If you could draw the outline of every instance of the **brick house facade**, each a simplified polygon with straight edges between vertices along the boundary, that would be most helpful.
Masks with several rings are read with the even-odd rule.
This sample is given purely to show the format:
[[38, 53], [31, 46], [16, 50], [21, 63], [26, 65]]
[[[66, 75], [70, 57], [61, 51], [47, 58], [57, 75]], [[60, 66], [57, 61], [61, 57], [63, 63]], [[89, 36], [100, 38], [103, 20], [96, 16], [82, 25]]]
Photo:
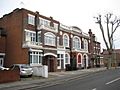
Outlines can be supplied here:
[[[89, 38], [88, 34], [86, 34], [79, 28], [75, 26], [68, 26], [61, 24], [60, 25], [59, 34], [58, 39], [59, 37], [59, 43], [58, 48], [60, 47], [64, 49], [60, 49], [63, 51], [58, 50], [59, 54], [60, 55], [65, 54], [63, 55], [65, 60], [64, 61], [64, 66], [62, 67], [60, 64], [61, 68], [64, 68], [67, 64], [72, 64], [70, 65], [74, 68], [88, 68], [89, 66], [88, 51], [88, 44]], [[63, 63], [62, 60], [59, 62]]]
[[100, 41], [99, 43], [96, 39], [95, 33], [94, 35], [91, 30], [90, 28], [88, 33], [89, 33], [90, 40], [89, 45], [89, 55], [91, 67], [99, 67], [100, 65], [100, 56], [101, 50]]
[[[85, 33], [79, 28], [75, 26], [71, 26], [69, 27], [61, 24], [59, 21], [55, 20], [51, 17], [47, 17], [39, 14], [39, 12], [34, 12], [21, 8], [23, 9], [19, 9], [17, 8], [12, 12], [3, 16], [4, 17], [0, 18], [0, 27], [7, 31], [7, 37], [5, 37], [5, 45], [0, 46], [0, 49], [5, 46], [5, 56], [4, 65], [6, 66], [10, 66], [13, 64], [29, 64], [32, 66], [43, 65], [47, 65], [48, 67], [48, 71], [53, 72], [59, 70], [65, 69], [67, 64], [71, 64], [73, 66], [77, 68], [88, 68], [90, 65], [89, 52], [88, 48], [89, 44], [89, 35]], [[2, 41], [0, 41], [1, 44]], [[0, 39], [1, 40], [2, 40], [1, 38]]]

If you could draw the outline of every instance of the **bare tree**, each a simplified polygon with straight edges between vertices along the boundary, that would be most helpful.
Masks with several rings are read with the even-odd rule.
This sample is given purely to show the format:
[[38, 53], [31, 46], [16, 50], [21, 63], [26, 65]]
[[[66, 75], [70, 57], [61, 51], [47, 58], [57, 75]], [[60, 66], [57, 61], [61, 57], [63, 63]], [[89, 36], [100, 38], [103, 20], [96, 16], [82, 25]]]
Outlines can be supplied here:
[[[108, 68], [111, 68], [111, 62], [113, 50], [113, 39], [114, 41], [113, 36], [117, 29], [120, 25], [120, 19], [116, 16], [111, 13], [107, 13], [109, 14], [106, 14], [103, 18], [102, 15], [98, 15], [97, 17], [93, 17], [96, 19], [96, 22], [94, 22], [98, 24], [102, 34], [104, 42], [106, 46], [107, 50], [109, 54], [110, 59], [109, 57], [109, 63]], [[105, 23], [106, 27], [107, 28], [102, 27], [104, 26], [103, 22]], [[108, 33], [105, 33], [105, 29], [106, 31]], [[106, 34], [107, 37], [105, 37]], [[103, 20], [104, 18], [104, 21]]]

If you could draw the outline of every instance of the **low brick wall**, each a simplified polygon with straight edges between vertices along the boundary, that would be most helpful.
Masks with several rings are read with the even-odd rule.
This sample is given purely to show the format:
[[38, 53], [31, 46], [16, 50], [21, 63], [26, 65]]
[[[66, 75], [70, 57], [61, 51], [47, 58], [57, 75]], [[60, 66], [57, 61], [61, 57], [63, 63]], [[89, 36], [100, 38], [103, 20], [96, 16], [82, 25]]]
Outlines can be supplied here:
[[0, 70], [0, 83], [5, 83], [9, 82], [18, 81], [20, 80], [20, 72], [18, 67], [13, 68], [15, 69], [5, 70]]

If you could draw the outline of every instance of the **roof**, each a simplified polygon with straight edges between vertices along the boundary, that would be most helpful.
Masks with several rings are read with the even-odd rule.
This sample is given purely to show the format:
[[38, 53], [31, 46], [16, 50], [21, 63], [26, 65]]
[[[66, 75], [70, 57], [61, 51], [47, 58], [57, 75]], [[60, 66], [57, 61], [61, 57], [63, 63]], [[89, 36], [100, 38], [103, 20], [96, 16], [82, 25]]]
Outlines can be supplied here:
[[75, 31], [82, 33], [82, 31], [79, 27], [75, 26], [72, 26], [74, 32]]
[[7, 14], [3, 15], [4, 16], [0, 18], [1, 19], [6, 16], [11, 15], [16, 12], [18, 12], [24, 10], [28, 12], [30, 12], [36, 15], [37, 14], [38, 14], [40, 15], [39, 16], [43, 18], [51, 21], [51, 20], [54, 21], [54, 22], [59, 24], [59, 21], [58, 21], [54, 19], [52, 18], [54, 17], [49, 16], [51, 17], [46, 17], [46, 16], [39, 14], [39, 13], [38, 11], [34, 12], [24, 8], [18, 9], [20, 8], [17, 8], [15, 9], [11, 12]]

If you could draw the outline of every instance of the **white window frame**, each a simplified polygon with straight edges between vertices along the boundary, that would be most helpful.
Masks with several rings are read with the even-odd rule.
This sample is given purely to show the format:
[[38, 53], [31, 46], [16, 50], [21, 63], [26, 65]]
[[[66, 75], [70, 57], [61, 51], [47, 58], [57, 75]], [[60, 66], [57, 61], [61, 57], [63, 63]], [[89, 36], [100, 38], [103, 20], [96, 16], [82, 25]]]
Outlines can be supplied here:
[[[78, 36], [74, 36], [73, 39], [73, 48], [79, 50], [81, 49], [81, 41], [79, 37]], [[76, 40], [77, 38], [78, 40], [79, 41]]]
[[44, 34], [44, 41], [45, 45], [55, 46], [56, 44], [56, 37], [53, 33], [49, 32], [48, 32]]
[[28, 14], [28, 24], [35, 25], [35, 16], [34, 15]]
[[44, 19], [43, 19], [39, 17], [39, 25], [44, 25]]
[[[69, 47], [69, 38], [68, 34], [65, 33], [63, 36], [63, 46], [65, 47]], [[68, 38], [65, 38], [66, 37]]]
[[[30, 65], [38, 65], [36, 64], [42, 65], [42, 55], [43, 57], [42, 52], [35, 51], [31, 51], [30, 54]], [[36, 57], [36, 62], [35, 60]]]
[[35, 31], [25, 30], [25, 42], [30, 42], [30, 44], [36, 44], [36, 32]]
[[51, 27], [50, 24], [51, 21], [47, 20], [48, 19], [44, 19], [40, 17], [39, 18], [39, 25], [41, 26], [42, 25], [48, 28], [52, 29], [56, 31], [58, 31], [58, 24], [54, 23], [54, 27]]
[[38, 36], [37, 35], [38, 43], [42, 43], [41, 32], [40, 30], [37, 34]]
[[88, 50], [88, 43], [86, 39], [84, 39], [84, 49], [87, 50]]
[[[59, 61], [59, 65], [56, 66], [60, 68], [61, 68], [61, 61], [63, 60], [64, 62], [64, 54], [59, 54], [58, 53], [59, 57], [57, 57], [57, 61]], [[62, 56], [63, 56], [63, 57], [62, 58]]]
[[[67, 53], [65, 53], [65, 64], [70, 64], [70, 55]], [[68, 57], [67, 56], [68, 61], [66, 63], [66, 54]]]
[[61, 38], [57, 37], [57, 46], [59, 46], [59, 39]]

